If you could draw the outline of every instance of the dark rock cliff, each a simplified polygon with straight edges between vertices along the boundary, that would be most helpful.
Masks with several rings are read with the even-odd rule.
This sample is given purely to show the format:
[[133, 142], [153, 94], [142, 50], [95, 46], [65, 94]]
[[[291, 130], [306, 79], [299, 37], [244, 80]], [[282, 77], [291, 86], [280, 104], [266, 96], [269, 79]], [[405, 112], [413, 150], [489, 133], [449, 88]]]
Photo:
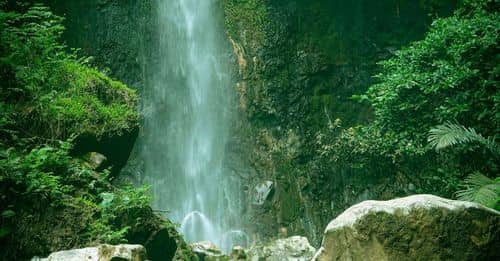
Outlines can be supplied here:
[[107, 69], [112, 77], [116, 78], [134, 88], [141, 90], [144, 85], [146, 77], [144, 67], [149, 64], [153, 56], [152, 51], [155, 34], [154, 22], [153, 1], [142, 1], [128, 0], [124, 1], [108, 0], [74, 1], [53, 0], [45, 2], [58, 14], [66, 17], [65, 23], [66, 29], [64, 38], [70, 47], [81, 49], [83, 55], [94, 57], [93, 63], [102, 69]]
[[[386, 198], [414, 193], [412, 184], [404, 178], [364, 176], [360, 173], [345, 173], [341, 170], [327, 169], [315, 160], [321, 152], [321, 136], [323, 131], [338, 131], [370, 120], [372, 116], [370, 108], [351, 99], [352, 95], [361, 94], [375, 81], [376, 63], [391, 56], [401, 46], [423, 37], [433, 17], [450, 14], [457, 1], [398, 1], [392, 0], [376, 1], [358, 0], [274, 1], [258, 0], [236, 1], [225, 0], [226, 28], [234, 49], [235, 61], [239, 67], [239, 79], [236, 87], [240, 97], [239, 103], [241, 116], [237, 141], [231, 145], [243, 155], [248, 155], [246, 164], [252, 167], [244, 177], [248, 178], [249, 211], [252, 221], [254, 232], [267, 238], [296, 234], [307, 235], [316, 247], [320, 240], [319, 236], [328, 220], [352, 204], [367, 199]], [[275, 193], [262, 205], [253, 204], [254, 186], [266, 180], [273, 181]]]

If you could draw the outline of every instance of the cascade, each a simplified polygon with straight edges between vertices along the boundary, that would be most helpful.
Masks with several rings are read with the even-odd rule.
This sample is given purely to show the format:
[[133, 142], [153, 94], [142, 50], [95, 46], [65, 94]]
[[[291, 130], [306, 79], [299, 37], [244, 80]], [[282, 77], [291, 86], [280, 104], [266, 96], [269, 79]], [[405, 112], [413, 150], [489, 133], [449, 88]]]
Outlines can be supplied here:
[[152, 75], [143, 96], [144, 126], [139, 141], [141, 159], [144, 164], [143, 182], [150, 185], [153, 196], [153, 208], [170, 211], [167, 216], [181, 225], [180, 231], [188, 242], [209, 240], [227, 251], [232, 245], [248, 243], [248, 237], [241, 230], [240, 184], [235, 175], [231, 175], [225, 166], [227, 141], [234, 118], [233, 93], [229, 50], [223, 28], [221, 7], [216, 0], [158, 0], [157, 14], [160, 39], [154, 68], [148, 68]]

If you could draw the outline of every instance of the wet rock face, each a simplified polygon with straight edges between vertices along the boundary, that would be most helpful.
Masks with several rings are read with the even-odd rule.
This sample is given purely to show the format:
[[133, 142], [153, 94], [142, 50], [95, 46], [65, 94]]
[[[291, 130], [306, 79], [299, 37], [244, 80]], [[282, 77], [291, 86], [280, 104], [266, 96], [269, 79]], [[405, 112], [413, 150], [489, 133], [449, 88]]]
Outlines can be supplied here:
[[500, 213], [496, 211], [474, 203], [450, 200], [430, 195], [417, 195], [408, 197], [386, 201], [365, 201], [348, 209], [329, 224], [325, 231], [321, 248], [316, 254], [313, 260], [318, 261], [341, 260], [498, 260], [500, 253], [498, 246], [500, 242]]
[[[247, 182], [251, 188], [248, 192], [248, 210], [254, 232], [259, 238], [275, 237], [280, 227], [285, 227], [293, 234], [306, 234], [314, 245], [319, 245], [322, 229], [330, 220], [351, 205], [365, 199], [384, 199], [406, 195], [407, 181], [403, 190], [395, 178], [377, 177], [357, 170], [354, 176], [351, 170], [335, 169], [319, 161], [321, 148], [316, 142], [321, 133], [331, 132], [328, 126], [339, 126], [335, 131], [362, 123], [373, 117], [370, 108], [349, 98], [355, 94], [362, 94], [375, 80], [372, 76], [377, 72], [376, 62], [394, 55], [394, 50], [414, 40], [421, 38], [431, 22], [430, 12], [446, 17], [454, 7], [455, 0], [432, 1], [352, 0], [278, 0], [274, 1], [256, 0], [243, 0], [239, 1], [223, 0], [224, 6], [226, 29], [233, 47], [235, 67], [238, 73], [238, 83], [234, 84], [238, 92], [241, 115], [235, 147], [243, 148], [242, 165], [252, 166]], [[270, 204], [254, 205], [253, 188], [256, 180], [274, 180], [275, 191]]]
[[[147, 64], [153, 64], [156, 57], [154, 53], [156, 40], [154, 21], [155, 21], [154, 0], [135, 1], [131, 0], [95, 0], [77, 1], [55, 0], [41, 0], [56, 14], [65, 17], [64, 25], [66, 29], [62, 38], [70, 48], [80, 48], [79, 54], [83, 56], [92, 56], [91, 63], [101, 69], [106, 70], [108, 75], [126, 84], [130, 87], [142, 92], [148, 78], [145, 68]], [[95, 151], [105, 155], [107, 159], [103, 167], [112, 167], [112, 173], [115, 177], [121, 169], [127, 162], [138, 134], [138, 129], [134, 129], [120, 135], [116, 135], [99, 138], [89, 135], [83, 135], [77, 139], [73, 154], [80, 156], [88, 152]]]
[[255, 247], [249, 250], [248, 249], [247, 260], [258, 261], [258, 260], [277, 261], [306, 261], [311, 260], [314, 254], [315, 250], [309, 243], [308, 239], [304, 237], [297, 236], [293, 236], [285, 239], [279, 239], [265, 246], [261, 246]]
[[70, 47], [81, 49], [84, 56], [93, 56], [96, 65], [100, 68], [108, 68], [111, 76], [125, 83], [129, 86], [140, 90], [144, 84], [145, 78], [143, 67], [147, 61], [151, 59], [155, 35], [154, 18], [154, 0], [137, 1], [133, 0], [97, 0], [77, 1], [55, 0], [44, 0], [57, 14], [66, 16], [64, 39]]
[[51, 254], [46, 258], [33, 258], [32, 261], [80, 261], [84, 260], [87, 261], [146, 261], [146, 251], [144, 247], [140, 245], [118, 245], [114, 246], [108, 245], [98, 245], [100, 246], [56, 252]]

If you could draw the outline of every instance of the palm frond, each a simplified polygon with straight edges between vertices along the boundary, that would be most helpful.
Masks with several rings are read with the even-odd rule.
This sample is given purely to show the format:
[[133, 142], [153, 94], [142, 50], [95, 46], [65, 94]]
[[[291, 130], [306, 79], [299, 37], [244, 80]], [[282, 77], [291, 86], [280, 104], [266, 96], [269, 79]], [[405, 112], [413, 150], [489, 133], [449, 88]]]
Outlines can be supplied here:
[[456, 192], [456, 195], [458, 199], [467, 201], [476, 202], [486, 206], [494, 208], [500, 199], [500, 179], [492, 179], [480, 173], [476, 172], [476, 173], [469, 175], [465, 180], [463, 185], [464, 189]]
[[437, 126], [433, 128], [429, 131], [428, 140], [431, 146], [437, 150], [440, 150], [448, 147], [453, 146], [460, 144], [465, 144], [473, 142], [477, 142], [485, 146], [489, 149], [494, 153], [498, 155], [500, 150], [493, 137], [488, 138], [484, 138], [481, 134], [477, 133], [474, 128], [468, 128], [464, 126], [448, 122]]

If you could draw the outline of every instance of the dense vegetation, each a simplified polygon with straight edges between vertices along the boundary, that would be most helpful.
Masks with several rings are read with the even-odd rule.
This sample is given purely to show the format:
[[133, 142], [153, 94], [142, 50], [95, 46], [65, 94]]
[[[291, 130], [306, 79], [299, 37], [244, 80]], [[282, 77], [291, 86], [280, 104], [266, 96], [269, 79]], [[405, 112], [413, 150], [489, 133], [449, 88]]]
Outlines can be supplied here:
[[[463, 0], [460, 8], [449, 18], [436, 18], [423, 39], [396, 50], [402, 44], [413, 41], [424, 31], [425, 25], [416, 26], [415, 32], [383, 30], [397, 14], [382, 14], [378, 9], [367, 15], [355, 8], [367, 3], [375, 9], [379, 3], [366, 1], [343, 5], [338, 1], [293, 1], [266, 1], [262, 0], [230, 1], [224, 1], [226, 27], [238, 59], [242, 81], [238, 86], [243, 114], [239, 134], [251, 136], [252, 142], [238, 144], [256, 171], [248, 175], [246, 187], [252, 188], [254, 181], [273, 180], [276, 185], [275, 200], [257, 211], [265, 221], [251, 226], [261, 226], [273, 238], [279, 228], [288, 226], [290, 233], [323, 233], [324, 224], [351, 204], [367, 198], [389, 199], [409, 194], [426, 193], [478, 202], [500, 210], [500, 157], [498, 138], [500, 134], [500, 97], [499, 76], [500, 4], [495, 0]], [[96, 141], [134, 131], [139, 127], [136, 91], [109, 77], [93, 65], [91, 58], [81, 56], [63, 43], [63, 19], [42, 6], [6, 4], [0, 1], [0, 259], [13, 260], [46, 254], [52, 251], [103, 243], [144, 243], [155, 230], [173, 226], [155, 215], [150, 207], [147, 189], [116, 185], [109, 169], [96, 166], [88, 153], [96, 151], [93, 143], [82, 144], [91, 139]], [[331, 9], [321, 7], [326, 3], [348, 14], [327, 25]], [[342, 28], [354, 14], [360, 21], [356, 26]], [[418, 1], [423, 6], [447, 5], [435, 0]], [[376, 60], [381, 60], [375, 79], [369, 78]], [[300, 222], [311, 222], [311, 232], [305, 231]], [[376, 17], [385, 22], [375, 22], [366, 17]], [[366, 48], [365, 44], [376, 46], [376, 51]], [[384, 8], [394, 3], [382, 2]], [[366, 92], [358, 91], [370, 85]], [[273, 224], [270, 230], [265, 222]]]
[[[241, 133], [249, 141], [242, 145], [256, 174], [251, 174], [247, 182], [255, 186], [256, 179], [276, 181], [276, 191], [269, 205], [256, 208], [252, 217], [259, 221], [258, 233], [272, 238], [277, 230], [285, 227], [289, 234], [306, 234], [313, 244], [319, 245], [324, 226], [353, 204], [369, 199], [387, 200], [419, 193], [429, 193], [449, 198], [473, 200], [492, 207], [498, 204], [498, 159], [491, 147], [498, 143], [498, 1], [485, 0], [395, 1], [344, 0], [286, 1], [244, 0], [224, 3], [227, 31], [232, 41], [239, 68], [240, 107], [245, 117]], [[444, 126], [455, 126], [459, 132], [436, 132], [430, 130], [442, 130]], [[434, 141], [447, 142], [449, 146], [435, 146]], [[471, 138], [472, 130], [482, 139]]]
[[[418, 184], [418, 192], [432, 193], [452, 198], [457, 190], [473, 192], [474, 177], [490, 177], [488, 190], [490, 207], [499, 208], [500, 183], [492, 180], [499, 175], [499, 163], [498, 152], [490, 148], [497, 146], [496, 139], [500, 133], [499, 49], [500, 27], [499, 5], [497, 1], [465, 1], [464, 6], [451, 17], [436, 19], [424, 39], [399, 50], [393, 58], [380, 62], [380, 72], [377, 76], [378, 83], [370, 87], [366, 94], [357, 95], [352, 98], [366, 102], [374, 109], [375, 119], [368, 124], [346, 129], [337, 136], [334, 123], [331, 129], [318, 135], [318, 141], [321, 146], [319, 164], [338, 171], [363, 172], [373, 176], [404, 174]], [[437, 146], [439, 140], [456, 146]], [[475, 140], [470, 135], [489, 137]], [[465, 183], [461, 183], [466, 176], [474, 173]]]
[[98, 140], [102, 137], [119, 135], [137, 128], [139, 115], [136, 111], [136, 93], [121, 83], [111, 79], [88, 63], [89, 58], [80, 58], [75, 50], [71, 50], [60, 41], [64, 28], [61, 24], [63, 19], [52, 14], [46, 7], [40, 6], [25, 7], [17, 6], [15, 11], [0, 9], [0, 101], [0, 259], [17, 260], [38, 255], [45, 255], [51, 251], [99, 243], [113, 243], [128, 242], [143, 243], [151, 232], [164, 224], [151, 210], [145, 188], [136, 189], [128, 186], [119, 188], [111, 184], [112, 178], [109, 171], [99, 169], [86, 157], [75, 157], [73, 148], [80, 135], [91, 136]]

